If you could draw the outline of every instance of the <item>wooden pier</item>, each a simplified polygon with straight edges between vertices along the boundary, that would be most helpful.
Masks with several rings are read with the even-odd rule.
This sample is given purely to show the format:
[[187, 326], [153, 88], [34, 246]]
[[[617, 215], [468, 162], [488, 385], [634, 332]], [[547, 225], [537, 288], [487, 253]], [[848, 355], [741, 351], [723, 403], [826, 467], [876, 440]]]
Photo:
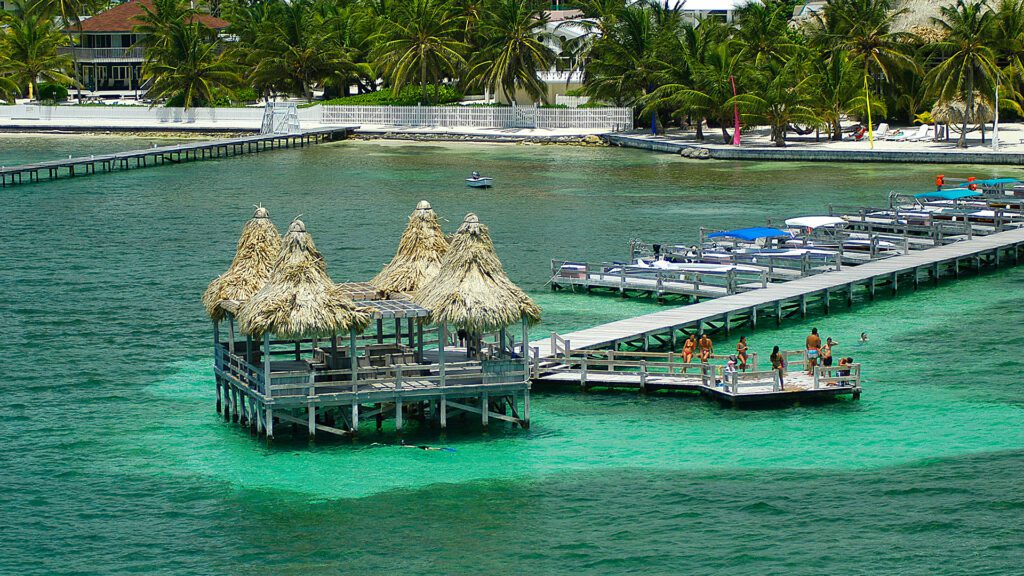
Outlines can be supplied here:
[[618, 321], [531, 343], [532, 354], [541, 359], [564, 355], [566, 350], [597, 349], [601, 348], [646, 350], [663, 347], [676, 351], [680, 335], [721, 331], [728, 334], [731, 329], [743, 326], [754, 328], [764, 319], [773, 319], [778, 325], [786, 318], [798, 315], [805, 318], [810, 307], [815, 306], [826, 314], [838, 303], [851, 307], [859, 295], [872, 299], [881, 288], [897, 295], [901, 287], [916, 289], [923, 283], [937, 283], [943, 278], [958, 278], [966, 271], [981, 271], [1019, 263], [1024, 245], [1024, 229], [1017, 228], [888, 258], [780, 283], [771, 283], [766, 287]]
[[[749, 371], [725, 372], [723, 365], [711, 363], [684, 363], [680, 354], [672, 352], [663, 353], [574, 350], [569, 350], [564, 356], [542, 368], [536, 379], [540, 383], [578, 386], [583, 391], [597, 388], [637, 390], [642, 393], [657, 392], [695, 392], [729, 405], [744, 405], [825, 400], [847, 395], [857, 400], [861, 393], [859, 364], [815, 368], [812, 375], [806, 374], [807, 355], [801, 351], [784, 352], [790, 372], [781, 377], [777, 371], [758, 371], [756, 355], [752, 355]], [[726, 356], [714, 356], [712, 362], [724, 360]]]
[[346, 138], [357, 126], [345, 126], [304, 130], [294, 133], [271, 133], [225, 139], [185, 143], [107, 154], [85, 156], [13, 166], [0, 166], [0, 187], [18, 184], [29, 183], [107, 172], [235, 156], [274, 150], [301, 147]]

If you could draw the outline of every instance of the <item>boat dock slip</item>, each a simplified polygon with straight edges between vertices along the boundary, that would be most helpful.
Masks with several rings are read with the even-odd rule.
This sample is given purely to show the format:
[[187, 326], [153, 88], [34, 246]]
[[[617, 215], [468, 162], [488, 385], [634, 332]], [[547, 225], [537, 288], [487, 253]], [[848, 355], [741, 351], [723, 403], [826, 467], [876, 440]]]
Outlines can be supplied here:
[[[535, 379], [541, 383], [579, 386], [583, 390], [597, 388], [637, 390], [641, 392], [694, 392], [733, 405], [832, 399], [841, 396], [860, 397], [860, 364], [816, 368], [813, 375], [806, 374], [806, 357], [803, 351], [784, 352], [790, 371], [782, 377], [775, 370], [759, 371], [754, 354], [748, 371], [725, 372], [724, 366], [712, 364], [684, 363], [679, 353], [657, 353], [574, 350], [558, 360], [557, 364], [544, 367]], [[725, 357], [715, 356], [712, 360], [720, 360]]]
[[661, 311], [531, 342], [532, 353], [541, 358], [550, 358], [565, 354], [566, 350], [631, 347], [646, 350], [652, 346], [668, 346], [676, 350], [677, 335], [695, 332], [727, 331], [736, 326], [756, 327], [759, 318], [772, 317], [779, 323], [786, 317], [806, 314], [810, 304], [817, 304], [826, 314], [837, 298], [851, 307], [858, 292], [873, 298], [880, 286], [896, 294], [902, 284], [916, 289], [921, 282], [937, 282], [943, 277], [958, 278], [963, 270], [978, 270], [1018, 264], [1024, 244], [1024, 229], [1014, 229], [892, 257], [834, 271], [809, 276], [782, 283], [770, 283], [767, 287]]
[[323, 142], [346, 138], [357, 126], [310, 129], [288, 134], [280, 133], [271, 133], [233, 138], [193, 142], [109, 154], [85, 156], [13, 166], [0, 166], [0, 187], [70, 177], [138, 168], [241, 155], [285, 148], [303, 147]]

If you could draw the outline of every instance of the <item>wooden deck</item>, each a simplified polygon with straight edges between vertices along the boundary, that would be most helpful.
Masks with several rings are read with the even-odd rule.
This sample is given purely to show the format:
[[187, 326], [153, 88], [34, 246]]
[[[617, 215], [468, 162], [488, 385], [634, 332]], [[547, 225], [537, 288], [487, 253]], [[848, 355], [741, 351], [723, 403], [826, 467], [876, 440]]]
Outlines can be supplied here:
[[346, 126], [305, 130], [292, 134], [264, 134], [206, 141], [185, 143], [109, 154], [84, 156], [12, 166], [0, 166], [0, 187], [94, 174], [101, 172], [109, 173], [118, 170], [124, 170], [234, 156], [286, 148], [304, 147], [322, 142], [346, 138], [357, 126]]
[[958, 278], [964, 270], [981, 270], [1018, 264], [1024, 242], [1024, 229], [1013, 229], [932, 248], [802, 278], [783, 283], [770, 283], [767, 287], [725, 296], [715, 299], [609, 323], [552, 338], [531, 342], [532, 353], [542, 359], [564, 354], [565, 350], [612, 348], [628, 345], [647, 350], [653, 338], [655, 345], [666, 345], [677, 350], [676, 339], [680, 333], [728, 330], [739, 325], [756, 327], [759, 317], [773, 317], [778, 324], [786, 317], [798, 314], [805, 317], [809, 303], [816, 303], [827, 314], [836, 297], [851, 307], [858, 291], [872, 299], [879, 287], [886, 287], [894, 294], [898, 293], [901, 284], [917, 288], [922, 281], [938, 283], [941, 277]]

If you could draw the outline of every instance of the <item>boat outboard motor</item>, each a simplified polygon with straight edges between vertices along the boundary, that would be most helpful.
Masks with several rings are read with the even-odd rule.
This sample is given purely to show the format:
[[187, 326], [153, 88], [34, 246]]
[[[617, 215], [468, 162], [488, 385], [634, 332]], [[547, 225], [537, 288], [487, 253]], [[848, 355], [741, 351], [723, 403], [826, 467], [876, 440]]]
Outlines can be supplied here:
[[651, 245], [653, 246], [652, 247], [655, 258], [659, 257], [661, 253], [662, 244], [655, 243]]

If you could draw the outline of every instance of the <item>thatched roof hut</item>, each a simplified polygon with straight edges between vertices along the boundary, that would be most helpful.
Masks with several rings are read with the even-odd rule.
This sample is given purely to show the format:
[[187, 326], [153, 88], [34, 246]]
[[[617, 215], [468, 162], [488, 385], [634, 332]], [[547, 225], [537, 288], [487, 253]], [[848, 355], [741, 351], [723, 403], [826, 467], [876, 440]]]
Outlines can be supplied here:
[[413, 299], [419, 305], [431, 310], [430, 322], [451, 324], [477, 334], [507, 327], [525, 317], [531, 324], [539, 320], [541, 311], [528, 295], [508, 278], [496, 254], [487, 227], [481, 223], [475, 214], [469, 213], [455, 235], [441, 265], [441, 269], [433, 281], [420, 289]]
[[237, 315], [242, 332], [253, 335], [273, 334], [283, 338], [326, 337], [352, 329], [361, 330], [371, 322], [370, 310], [356, 305], [327, 274], [325, 261], [316, 248], [303, 222], [297, 219], [291, 223], [282, 243], [282, 247], [268, 282], [241, 306]]
[[281, 246], [280, 234], [270, 219], [267, 209], [259, 205], [251, 218], [245, 225], [237, 244], [235, 256], [228, 270], [210, 283], [203, 296], [203, 303], [209, 316], [215, 321], [221, 320], [225, 312], [217, 305], [223, 300], [247, 300], [259, 290], [267, 282]]
[[448, 242], [438, 222], [438, 218], [428, 201], [424, 200], [419, 202], [414, 211], [409, 217], [407, 227], [402, 235], [396, 252], [392, 260], [369, 283], [386, 294], [415, 292], [427, 284], [437, 275], [443, 258], [449, 247]]
[[[931, 112], [933, 118], [939, 122], [956, 126], [962, 125], [967, 108], [966, 102], [960, 97], [943, 102], [936, 103]], [[975, 92], [972, 111], [967, 118], [967, 123], [973, 125], [989, 122], [995, 117], [992, 103], [978, 92]]]

